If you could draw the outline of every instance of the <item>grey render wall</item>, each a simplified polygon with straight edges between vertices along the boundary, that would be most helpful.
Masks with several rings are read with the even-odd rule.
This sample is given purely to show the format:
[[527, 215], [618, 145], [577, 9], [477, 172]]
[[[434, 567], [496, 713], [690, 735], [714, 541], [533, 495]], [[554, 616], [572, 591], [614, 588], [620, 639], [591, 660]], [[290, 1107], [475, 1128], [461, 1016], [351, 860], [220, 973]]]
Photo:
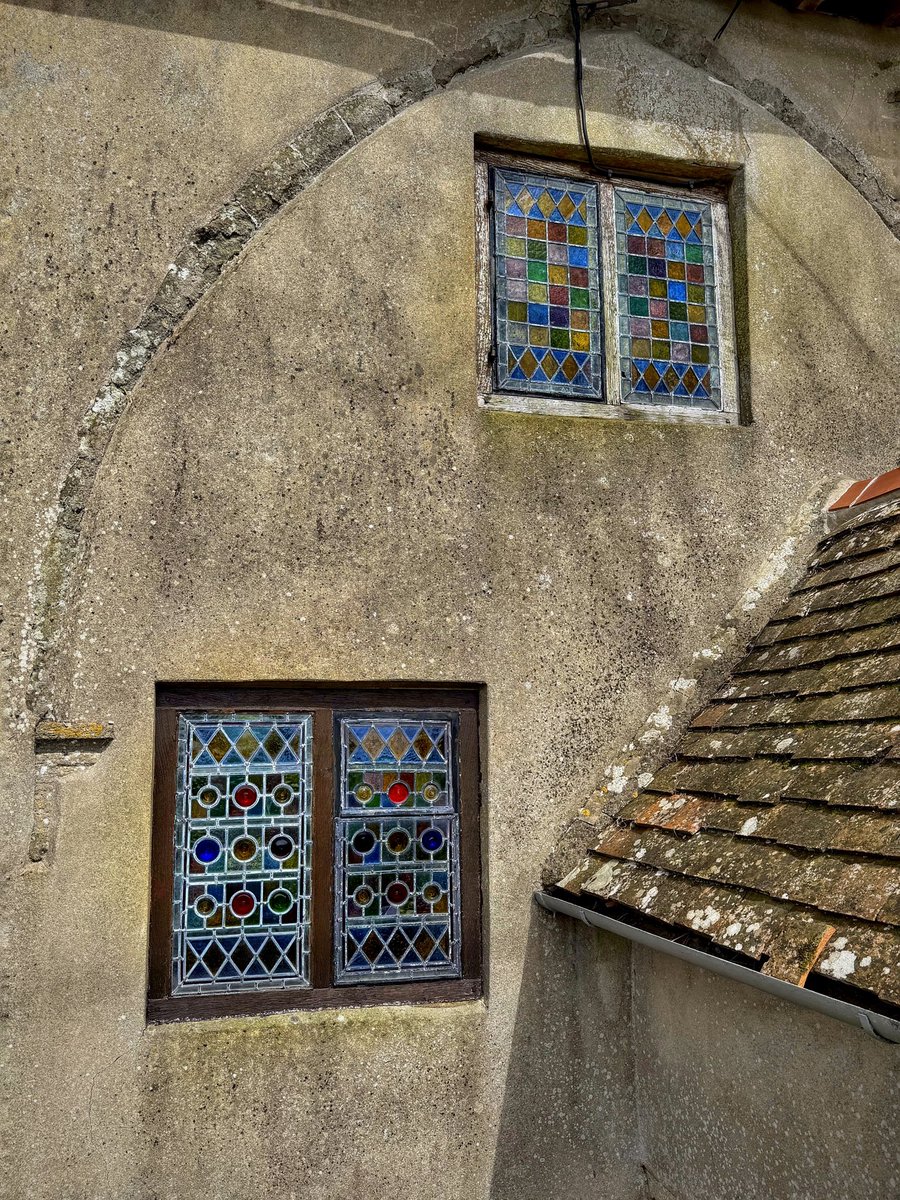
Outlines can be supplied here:
[[641, 950], [635, 953], [633, 977], [636, 1099], [649, 1197], [656, 1200], [709, 1195], [721, 1200], [817, 1200], [830, 1194], [845, 1200], [887, 1200], [897, 1194], [900, 1176], [896, 1133], [900, 1092], [895, 1049], [853, 1030], [836, 1028], [834, 1022], [672, 959]]
[[[883, 221], [837, 168], [759, 104], [655, 46], [636, 28], [597, 29], [587, 39], [590, 128], [596, 145], [744, 164], [753, 426], [697, 430], [485, 414], [474, 407], [473, 143], [476, 133], [575, 144], [570, 44], [556, 40], [498, 58], [394, 118], [348, 152], [255, 236], [148, 369], [117, 424], [86, 506], [65, 606], [51, 614], [56, 637], [29, 694], [43, 550], [80, 418], [186, 235], [311, 116], [370, 79], [432, 61], [441, 46], [467, 45], [535, 6], [465, 4], [450, 22], [437, 4], [342, 5], [338, 15], [278, 6], [85, 8], [6, 5], [11, 67], [4, 99], [19, 134], [3, 229], [13, 288], [9, 319], [10, 440], [8, 616], [0, 630], [11, 669], [2, 785], [9, 845], [6, 861], [8, 1159], [0, 1187], [13, 1197], [237, 1197], [250, 1185], [273, 1197], [438, 1200], [581, 1195], [622, 1200], [645, 1194], [649, 1169], [658, 1195], [767, 1195], [803, 1179], [809, 1195], [877, 1195], [888, 1186], [891, 1148], [869, 1113], [888, 1110], [889, 1058], [860, 1035], [631, 957], [627, 946], [531, 912], [528, 897], [557, 835], [704, 649], [772, 552], [785, 545], [799, 507], [840, 477], [873, 474], [897, 448], [891, 333], [899, 286], [895, 244]], [[487, 683], [485, 806], [488, 996], [482, 1005], [301, 1014], [147, 1028], [144, 1016], [153, 680], [269, 678], [465, 679]], [[874, 79], [896, 44], [884, 35], [778, 15], [773, 73], [830, 113], [829, 83], [809, 63], [810, 37], [820, 37]], [[65, 767], [32, 754], [33, 720], [48, 711], [59, 719], [112, 721], [117, 735], [104, 753]], [[825, 1108], [844, 1111], [848, 1060], [866, 1067], [848, 1128], [873, 1182], [846, 1192], [842, 1161], [813, 1153]], [[798, 1038], [797, 1081], [815, 1060], [820, 1106], [789, 1107], [783, 1062]], [[704, 6], [639, 5], [642, 15], [694, 34]], [[722, 1116], [725, 1083], [755, 1073], [745, 1124]], [[768, 6], [753, 4], [734, 26], [736, 57], [758, 45]], [[759, 1143], [779, 1110], [788, 1133], [775, 1169], [760, 1167]], [[47, 797], [48, 854], [29, 862], [35, 795]], [[686, 1087], [698, 1114], [688, 1140], [674, 1144]], [[761, 1032], [752, 1045], [742, 1039], [748, 1005]]]

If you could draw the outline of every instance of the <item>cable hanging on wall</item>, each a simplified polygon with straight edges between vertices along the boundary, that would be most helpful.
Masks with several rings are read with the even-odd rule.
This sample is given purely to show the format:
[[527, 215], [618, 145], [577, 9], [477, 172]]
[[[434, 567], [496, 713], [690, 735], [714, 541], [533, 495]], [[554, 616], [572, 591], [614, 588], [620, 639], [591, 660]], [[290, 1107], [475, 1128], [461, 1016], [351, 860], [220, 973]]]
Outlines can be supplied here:
[[573, 28], [574, 42], [575, 81], [581, 138], [591, 167], [597, 169], [594, 159], [587, 126], [583, 81], [583, 59], [581, 42], [582, 24], [582, 9], [589, 19], [600, 5], [596, 2], [582, 3], [577, 0], [570, 0], [570, 11]]
[[718, 30], [713, 36], [712, 41], [718, 41], [725, 32], [741, 4], [743, 0], [736, 0], [727, 18]]
[[[589, 164], [593, 169], [597, 169], [588, 132], [584, 96], [584, 69], [581, 39], [583, 24], [583, 19], [590, 19], [598, 10], [629, 3], [633, 0], [596, 0], [570, 0], [570, 13], [573, 28], [575, 79], [580, 134]], [[743, 0], [736, 0], [732, 8], [724, 22], [712, 38], [713, 42], [718, 41], [725, 32]]]
[[584, 71], [581, 38], [584, 19], [589, 19], [598, 11], [632, 4], [636, 0], [570, 0], [570, 14], [573, 28], [574, 46], [575, 79], [579, 121], [581, 137], [590, 166], [596, 170], [597, 166], [594, 159], [587, 126], [583, 81]]

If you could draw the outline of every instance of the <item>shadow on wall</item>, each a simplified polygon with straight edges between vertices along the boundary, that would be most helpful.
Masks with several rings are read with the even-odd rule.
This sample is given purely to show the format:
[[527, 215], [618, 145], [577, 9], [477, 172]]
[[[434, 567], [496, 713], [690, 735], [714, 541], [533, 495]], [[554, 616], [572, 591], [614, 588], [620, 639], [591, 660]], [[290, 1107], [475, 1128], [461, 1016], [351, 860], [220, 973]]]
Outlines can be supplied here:
[[897, 1049], [848, 1026], [672, 958], [637, 947], [633, 972], [636, 1100], [641, 1116], [650, 1196], [655, 1200], [703, 1197], [710, 1200], [891, 1200], [897, 1196], [900, 1075], [897, 1071]]
[[844, 1025], [668, 957], [633, 947], [627, 941], [593, 931], [579, 922], [532, 911], [490, 1192], [491, 1200], [747, 1200], [894, 1200], [899, 1166], [896, 1132], [900, 1097], [896, 1050]]
[[419, 43], [418, 59], [423, 61], [432, 42], [420, 32], [426, 24], [419, 6], [408, 5], [419, 32], [397, 25], [397, 0], [341, 0], [340, 12], [316, 3], [280, 3], [276, 0], [148, 0], [8, 0], [9, 4], [57, 15], [101, 21], [221, 42], [245, 45], [328, 61], [339, 65], [367, 70], [384, 59], [392, 61], [398, 49], [412, 49]]
[[586, 1200], [634, 1200], [643, 1195], [637, 1147], [630, 1006], [630, 944], [533, 908], [528, 933], [523, 973], [515, 1019], [490, 1192], [491, 1200], [556, 1200], [571, 1195]]

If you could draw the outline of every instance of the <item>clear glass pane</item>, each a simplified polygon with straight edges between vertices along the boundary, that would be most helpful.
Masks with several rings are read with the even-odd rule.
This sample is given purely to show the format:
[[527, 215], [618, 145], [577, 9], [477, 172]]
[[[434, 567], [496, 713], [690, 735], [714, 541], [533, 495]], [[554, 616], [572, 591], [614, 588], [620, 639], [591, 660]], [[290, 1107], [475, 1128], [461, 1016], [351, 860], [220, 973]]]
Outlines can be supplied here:
[[592, 400], [602, 398], [602, 357], [599, 316], [600, 296], [597, 187], [593, 184], [497, 168], [493, 170], [494, 273], [495, 283], [494, 307], [497, 387], [501, 390]]
[[336, 982], [385, 982], [421, 978], [452, 978], [460, 975], [459, 952], [458, 854], [459, 825], [455, 776], [455, 730], [452, 720], [408, 714], [388, 717], [347, 717], [340, 720], [340, 781], [335, 836], [336, 919], [335, 924]]
[[720, 409], [721, 393], [718, 375], [709, 369], [717, 359], [716, 289], [710, 204], [706, 201], [616, 187], [616, 227], [624, 233], [625, 246], [618, 249], [619, 308], [625, 335], [621, 353], [622, 401], [634, 403], [671, 404], [695, 408]]
[[176, 814], [173, 961], [173, 992], [178, 994], [243, 991], [308, 984], [310, 869], [311, 715], [300, 713], [276, 714], [185, 714], [180, 717]]

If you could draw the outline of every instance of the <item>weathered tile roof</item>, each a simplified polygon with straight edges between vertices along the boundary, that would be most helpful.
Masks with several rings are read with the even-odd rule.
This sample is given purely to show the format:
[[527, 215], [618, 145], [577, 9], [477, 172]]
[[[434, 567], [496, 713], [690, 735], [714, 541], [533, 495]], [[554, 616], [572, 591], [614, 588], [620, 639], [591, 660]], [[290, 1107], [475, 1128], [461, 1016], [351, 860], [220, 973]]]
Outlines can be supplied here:
[[676, 759], [621, 809], [586, 861], [559, 883], [559, 888], [677, 938], [701, 939], [708, 948], [800, 986], [834, 981], [866, 991], [885, 1006], [900, 1006], [900, 498], [892, 497], [877, 508], [864, 510], [822, 541], [806, 575], [680, 743]]

